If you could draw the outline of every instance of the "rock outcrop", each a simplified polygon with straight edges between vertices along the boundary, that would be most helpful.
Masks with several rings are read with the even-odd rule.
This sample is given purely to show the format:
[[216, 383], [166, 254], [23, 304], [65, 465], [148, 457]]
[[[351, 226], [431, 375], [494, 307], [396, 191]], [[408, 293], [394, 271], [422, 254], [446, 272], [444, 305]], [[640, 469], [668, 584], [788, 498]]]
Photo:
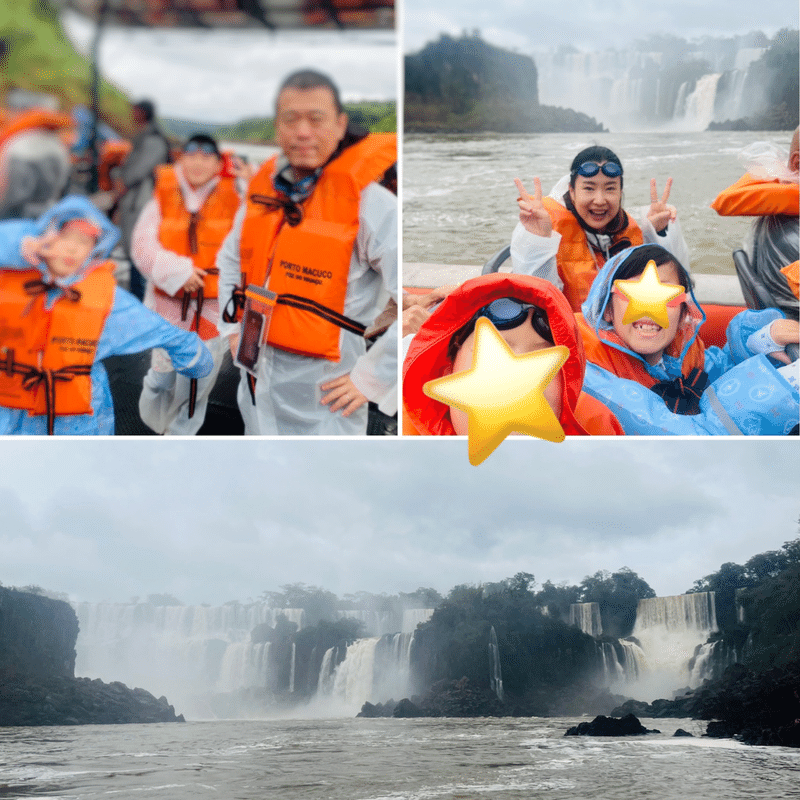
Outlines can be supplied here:
[[139, 688], [131, 689], [121, 683], [74, 677], [75, 648], [78, 632], [78, 619], [69, 604], [33, 593], [0, 587], [0, 726], [24, 726], [139, 723], [185, 721], [182, 715], [176, 716], [174, 709], [163, 696], [157, 700], [151, 693]]
[[628, 714], [621, 718], [608, 717], [600, 715], [590, 722], [582, 722], [566, 731], [565, 736], [619, 736], [642, 735], [650, 733], [661, 733], [655, 729], [647, 729], [642, 725], [637, 717], [632, 714]]

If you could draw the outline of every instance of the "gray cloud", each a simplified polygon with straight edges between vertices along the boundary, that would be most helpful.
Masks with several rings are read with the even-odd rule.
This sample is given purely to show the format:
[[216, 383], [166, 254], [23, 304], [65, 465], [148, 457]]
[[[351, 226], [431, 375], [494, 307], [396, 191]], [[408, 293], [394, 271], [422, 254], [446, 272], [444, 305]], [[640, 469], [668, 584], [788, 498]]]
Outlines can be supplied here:
[[611, 8], [605, 1], [587, 0], [558, 4], [533, 3], [508, 0], [487, 4], [465, 4], [455, 0], [438, 0], [434, 7], [422, 0], [406, 0], [404, 4], [405, 33], [404, 50], [413, 52], [442, 33], [458, 34], [463, 30], [479, 29], [485, 39], [499, 45], [528, 52], [569, 43], [587, 52], [623, 47], [652, 33], [664, 33], [691, 40], [706, 36], [729, 36], [761, 30], [769, 35], [784, 27], [798, 27], [798, 6], [793, 0], [779, 0], [756, 7], [751, 2], [736, 0], [726, 3], [723, 11], [719, 5], [681, 0], [645, 4], [634, 0], [621, 0]]
[[37, 584], [87, 600], [118, 600], [166, 591], [192, 603], [255, 599], [264, 591], [296, 580], [323, 586], [339, 594], [362, 590], [392, 593], [429, 585], [445, 592], [455, 584], [498, 580], [525, 569], [540, 579], [576, 582], [597, 570], [630, 566], [662, 594], [679, 593], [726, 561], [740, 561], [797, 536], [798, 452], [794, 441], [567, 442], [561, 445], [525, 439], [506, 442], [477, 469], [467, 463], [465, 441], [260, 442], [4, 441], [0, 459], [3, 523], [0, 529], [0, 580], [9, 585]]

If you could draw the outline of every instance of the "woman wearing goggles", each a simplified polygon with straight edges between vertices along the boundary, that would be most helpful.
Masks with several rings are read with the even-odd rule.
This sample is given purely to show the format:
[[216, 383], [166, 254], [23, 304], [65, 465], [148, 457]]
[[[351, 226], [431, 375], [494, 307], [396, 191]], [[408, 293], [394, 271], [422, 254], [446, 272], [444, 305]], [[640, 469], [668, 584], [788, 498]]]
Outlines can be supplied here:
[[422, 386], [430, 380], [471, 368], [477, 320], [483, 317], [491, 322], [515, 354], [520, 355], [559, 345], [566, 345], [571, 355], [543, 393], [567, 435], [614, 435], [621, 432], [621, 427], [603, 404], [582, 392], [585, 359], [574, 315], [562, 293], [549, 282], [527, 276], [499, 273], [470, 279], [453, 291], [422, 325], [410, 344], [404, 364], [403, 394], [404, 398], [403, 433], [414, 435], [451, 435], [468, 433], [465, 413], [425, 396]]
[[651, 180], [651, 204], [631, 216], [622, 208], [623, 168], [617, 155], [607, 147], [594, 146], [584, 150], [574, 158], [569, 173], [556, 184], [549, 197], [542, 197], [541, 182], [535, 177], [533, 195], [527, 193], [520, 179], [515, 179], [519, 195], [520, 222], [512, 235], [511, 256], [514, 271], [546, 278], [561, 286], [574, 311], [578, 311], [597, 272], [610, 257], [626, 248], [648, 242], [659, 243], [672, 252], [681, 263], [689, 264], [689, 252], [678, 225], [676, 208], [667, 204], [673, 179], [668, 179], [663, 193], [659, 195], [655, 178]]

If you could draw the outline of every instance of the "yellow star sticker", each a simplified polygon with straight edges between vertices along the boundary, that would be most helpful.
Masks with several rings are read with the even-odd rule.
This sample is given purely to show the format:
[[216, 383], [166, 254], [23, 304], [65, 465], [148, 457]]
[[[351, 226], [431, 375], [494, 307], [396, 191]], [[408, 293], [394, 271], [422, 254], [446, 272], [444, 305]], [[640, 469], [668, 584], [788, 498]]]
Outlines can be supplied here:
[[558, 443], [565, 439], [563, 428], [543, 394], [544, 390], [568, 358], [569, 349], [562, 345], [517, 356], [487, 318], [478, 318], [476, 325], [476, 334], [472, 366], [469, 370], [429, 381], [422, 388], [427, 396], [460, 409], [468, 415], [468, 454], [471, 465], [477, 465], [486, 459], [510, 433], [519, 432]]
[[614, 280], [614, 286], [620, 290], [629, 302], [622, 321], [623, 325], [631, 324], [645, 317], [649, 318], [663, 328], [668, 328], [667, 303], [685, 291], [681, 285], [661, 283], [657, 271], [655, 262], [652, 260], [647, 263], [646, 269], [639, 280]]

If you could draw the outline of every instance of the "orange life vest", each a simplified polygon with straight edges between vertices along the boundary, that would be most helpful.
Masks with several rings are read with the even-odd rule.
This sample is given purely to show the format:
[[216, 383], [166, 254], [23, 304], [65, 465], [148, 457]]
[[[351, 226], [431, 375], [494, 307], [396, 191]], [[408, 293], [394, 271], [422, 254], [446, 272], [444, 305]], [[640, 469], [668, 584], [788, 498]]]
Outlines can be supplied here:
[[27, 130], [44, 129], [55, 131], [63, 131], [74, 127], [74, 123], [69, 115], [40, 108], [28, 110], [14, 116], [10, 116], [0, 130], [0, 147], [2, 147], [8, 139], [17, 134]]
[[91, 370], [105, 321], [112, 309], [116, 284], [111, 270], [104, 263], [97, 265], [81, 279], [70, 286], [49, 310], [45, 308], [45, 288], [40, 270], [0, 270], [0, 406], [27, 410], [30, 415], [48, 414], [48, 432], [52, 434], [55, 415], [93, 414]]
[[746, 173], [743, 177], [720, 193], [711, 206], [720, 216], [768, 216], [780, 214], [798, 216], [800, 205], [800, 191], [797, 183], [781, 183], [777, 180], [767, 181]]
[[[553, 198], [545, 197], [542, 201], [550, 216], [554, 230], [561, 234], [562, 238], [556, 258], [558, 272], [564, 285], [563, 292], [569, 301], [573, 311], [580, 311], [581, 305], [586, 298], [593, 281], [599, 270], [605, 263], [605, 256], [600, 252], [593, 251], [586, 238], [586, 233], [571, 212]], [[643, 238], [639, 226], [628, 216], [628, 226], [612, 238], [612, 245], [626, 237], [632, 246], [643, 244]]]
[[785, 276], [789, 285], [790, 289], [795, 296], [800, 300], [800, 278], [799, 274], [800, 270], [800, 262], [796, 261], [781, 269], [781, 271]]
[[[201, 318], [203, 300], [218, 297], [218, 271], [216, 267], [216, 256], [233, 223], [240, 201], [233, 178], [221, 178], [206, 200], [198, 213], [192, 214], [186, 209], [177, 176], [173, 165], [162, 165], [156, 168], [155, 196], [159, 204], [161, 216], [159, 232], [159, 241], [164, 248], [179, 255], [191, 257], [195, 266], [207, 272], [202, 291], [192, 293], [182, 292], [184, 320], [191, 299], [196, 299], [197, 311], [190, 329], [197, 330], [203, 339], [210, 339], [217, 335], [216, 327]], [[167, 294], [156, 287], [156, 291]]]
[[276, 157], [266, 163], [253, 178], [248, 189], [247, 211], [241, 234], [240, 255], [244, 282], [264, 286], [278, 295], [266, 342], [276, 348], [303, 355], [336, 361], [340, 360], [339, 341], [341, 327], [363, 335], [363, 325], [343, 317], [352, 251], [359, 228], [359, 209], [361, 190], [378, 178], [396, 161], [396, 136], [392, 134], [372, 134], [346, 149], [324, 168], [310, 197], [301, 203], [302, 219], [295, 227], [289, 225], [279, 203], [282, 198], [273, 185]]
[[[608, 341], [626, 346], [620, 337], [613, 331], [602, 331], [600, 337], [579, 312], [576, 317], [587, 360], [607, 370], [617, 376], [635, 381], [650, 389], [658, 382], [647, 370], [639, 359], [603, 342]], [[682, 374], [687, 377], [693, 369], [703, 369], [705, 361], [704, 353], [705, 345], [697, 335], [689, 348], [681, 365]], [[668, 355], [678, 358], [692, 330], [688, 328], [680, 328], [675, 338], [665, 351]]]

